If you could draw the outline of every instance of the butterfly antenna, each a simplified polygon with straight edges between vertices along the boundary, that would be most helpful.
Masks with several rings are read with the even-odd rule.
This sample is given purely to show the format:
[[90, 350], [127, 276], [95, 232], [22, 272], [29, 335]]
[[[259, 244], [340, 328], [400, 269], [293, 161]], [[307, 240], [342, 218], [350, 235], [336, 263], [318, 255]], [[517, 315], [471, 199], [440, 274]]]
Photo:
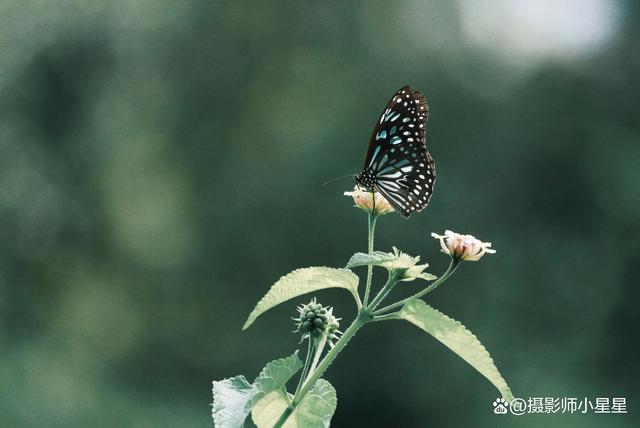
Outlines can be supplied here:
[[348, 174], [343, 176], [329, 180], [322, 184], [321, 187], [323, 187], [327, 185], [338, 181], [348, 177], [352, 177], [354, 175], [352, 174]]

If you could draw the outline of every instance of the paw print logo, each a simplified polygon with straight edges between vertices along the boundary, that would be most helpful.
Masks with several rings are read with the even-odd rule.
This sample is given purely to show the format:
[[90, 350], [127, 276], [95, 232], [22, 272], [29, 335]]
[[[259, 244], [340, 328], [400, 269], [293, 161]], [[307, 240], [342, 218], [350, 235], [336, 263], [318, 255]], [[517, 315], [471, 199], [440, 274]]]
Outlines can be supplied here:
[[494, 414], [505, 414], [508, 412], [507, 408], [510, 404], [503, 398], [501, 397], [496, 399], [493, 403], [494, 410]]

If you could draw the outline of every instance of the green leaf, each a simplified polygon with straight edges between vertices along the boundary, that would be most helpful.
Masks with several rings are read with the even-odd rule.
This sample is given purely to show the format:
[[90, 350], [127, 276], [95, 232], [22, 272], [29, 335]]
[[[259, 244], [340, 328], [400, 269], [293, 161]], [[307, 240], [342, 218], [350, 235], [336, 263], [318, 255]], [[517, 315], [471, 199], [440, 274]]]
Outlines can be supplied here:
[[336, 392], [332, 385], [327, 381], [323, 379], [319, 379], [314, 386], [295, 409], [282, 428], [328, 428], [337, 405], [337, 397]]
[[[335, 390], [328, 381], [320, 379], [296, 407], [286, 421], [282, 428], [328, 428], [337, 405], [337, 398]], [[289, 405], [289, 398], [285, 392], [278, 390], [266, 395], [254, 406], [251, 413], [253, 422], [260, 428], [272, 428]]]
[[430, 334], [458, 355], [488, 379], [500, 392], [504, 398], [510, 401], [514, 398], [512, 392], [494, 364], [493, 360], [485, 348], [473, 334], [460, 323], [428, 305], [419, 299], [405, 303], [398, 316], [412, 323]]
[[275, 360], [267, 364], [260, 373], [254, 382], [253, 387], [253, 396], [250, 403], [255, 404], [267, 394], [275, 390], [279, 390], [283, 388], [288, 380], [304, 366], [298, 355], [298, 350], [294, 354], [288, 357]]
[[275, 306], [283, 302], [298, 296], [323, 289], [332, 288], [343, 288], [349, 290], [358, 302], [358, 294], [357, 290], [359, 279], [354, 273], [347, 269], [338, 269], [326, 267], [310, 267], [296, 270], [280, 278], [257, 304], [249, 316], [243, 327], [243, 330], [247, 328], [263, 313]]
[[287, 394], [281, 390], [276, 390], [267, 394], [252, 407], [251, 412], [251, 416], [254, 423], [258, 428], [273, 428], [280, 417], [288, 408], [290, 401]]
[[215, 428], [235, 428], [242, 427], [245, 420], [254, 405], [267, 395], [275, 391], [281, 392], [288, 380], [304, 366], [298, 355], [297, 350], [293, 355], [272, 361], [266, 365], [255, 380], [253, 385], [249, 384], [244, 376], [237, 376], [233, 378], [213, 382], [213, 408], [212, 413]]
[[379, 265], [385, 262], [395, 260], [397, 257], [393, 254], [380, 251], [375, 251], [371, 254], [359, 252], [354, 254], [350, 259], [345, 268], [350, 268], [362, 266], [375, 265]]
[[212, 415], [215, 428], [237, 428], [242, 426], [251, 409], [250, 403], [253, 393], [253, 389], [244, 376], [240, 375], [232, 378], [213, 382], [213, 402]]

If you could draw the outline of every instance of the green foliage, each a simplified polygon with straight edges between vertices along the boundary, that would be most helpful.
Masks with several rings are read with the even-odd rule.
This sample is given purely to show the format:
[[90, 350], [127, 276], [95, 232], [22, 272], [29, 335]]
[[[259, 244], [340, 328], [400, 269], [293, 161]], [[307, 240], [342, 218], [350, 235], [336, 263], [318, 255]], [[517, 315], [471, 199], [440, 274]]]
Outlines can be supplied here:
[[370, 254], [359, 252], [355, 253], [350, 259], [347, 264], [345, 268], [350, 268], [363, 266], [374, 265], [380, 265], [386, 262], [395, 260], [396, 257], [392, 254], [380, 251], [374, 251]]
[[[231, 428], [239, 421], [243, 422], [250, 410], [254, 424], [261, 428], [281, 427], [296, 428], [328, 428], [338, 401], [334, 388], [320, 377], [338, 354], [361, 327], [371, 321], [382, 321], [388, 319], [405, 319], [427, 332], [458, 355], [488, 379], [500, 392], [505, 399], [513, 400], [513, 394], [491, 359], [490, 355], [476, 337], [460, 323], [426, 304], [418, 297], [432, 290], [452, 275], [458, 265], [452, 262], [439, 280], [409, 297], [375, 311], [398, 281], [411, 281], [417, 278], [432, 280], [438, 278], [424, 271], [428, 264], [419, 265], [420, 257], [413, 257], [393, 247], [393, 253], [374, 251], [368, 254], [355, 252], [343, 270], [324, 267], [314, 267], [293, 271], [275, 283], [250, 314], [243, 329], [252, 324], [259, 315], [282, 302], [309, 292], [327, 288], [345, 288], [353, 294], [359, 309], [355, 320], [337, 341], [320, 363], [320, 358], [329, 333], [324, 327], [333, 310], [329, 307], [325, 308], [313, 299], [310, 303], [298, 307], [299, 317], [294, 319], [297, 323], [298, 331], [315, 331], [322, 339], [319, 346], [313, 347], [308, 333], [309, 347], [304, 368], [294, 395], [289, 394], [285, 387], [286, 382], [303, 367], [296, 353], [289, 357], [273, 361], [264, 368], [253, 384], [248, 399], [246, 379], [231, 385], [224, 383], [218, 388], [221, 398], [214, 397], [214, 418], [216, 425]], [[387, 283], [369, 303], [366, 298], [363, 306], [358, 294], [358, 278], [348, 268], [380, 265], [389, 271]], [[369, 233], [369, 248], [372, 248], [373, 233]], [[399, 312], [386, 312], [399, 307]]]
[[280, 418], [282, 414], [286, 411], [290, 403], [291, 395], [281, 390], [276, 390], [266, 395], [263, 399], [256, 403], [251, 411], [252, 420], [258, 428], [272, 428]]
[[358, 252], [353, 255], [347, 264], [347, 268], [362, 266], [381, 266], [390, 271], [396, 271], [403, 272], [400, 280], [411, 281], [418, 278], [428, 281], [437, 280], [437, 276], [423, 271], [429, 264], [418, 265], [420, 257], [414, 257], [402, 252], [393, 246], [393, 252], [389, 253], [380, 251], [374, 251], [370, 254]]
[[254, 404], [271, 391], [278, 390], [284, 387], [288, 380], [303, 367], [303, 362], [298, 358], [297, 351], [294, 354], [288, 357], [272, 361], [265, 366], [254, 382], [253, 387], [254, 391], [250, 403]]
[[460, 323], [428, 305], [419, 298], [406, 303], [399, 312], [399, 317], [408, 321], [430, 334], [458, 355], [488, 379], [500, 392], [504, 398], [510, 401], [514, 398], [512, 393], [506, 382], [500, 374], [488, 352], [475, 336]]
[[[287, 428], [328, 428], [337, 405], [336, 391], [330, 383], [323, 379], [319, 379], [314, 386], [291, 413], [282, 427]], [[267, 395], [255, 405], [251, 413], [253, 422], [260, 428], [272, 428], [289, 405], [289, 397], [285, 391], [277, 390]]]
[[[242, 427], [247, 416], [251, 412], [254, 423], [260, 428], [272, 428], [291, 404], [292, 395], [286, 392], [285, 385], [303, 366], [296, 352], [288, 357], [275, 360], [267, 364], [256, 378], [253, 384], [249, 384], [245, 377], [241, 375], [228, 379], [213, 382], [213, 408], [212, 412], [215, 428], [235, 428]], [[335, 389], [325, 380], [320, 379], [290, 414], [283, 427], [296, 428], [308, 427], [312, 428], [328, 427], [337, 404]]]
[[338, 269], [326, 267], [310, 267], [296, 270], [280, 278], [257, 304], [249, 316], [243, 327], [243, 330], [247, 328], [263, 313], [277, 305], [283, 302], [298, 296], [319, 290], [330, 288], [344, 288], [351, 292], [356, 300], [359, 301], [357, 290], [359, 279], [354, 273], [347, 269]]
[[213, 405], [212, 414], [215, 428], [233, 428], [242, 426], [251, 409], [250, 402], [253, 395], [253, 387], [248, 382], [244, 376], [240, 375], [232, 378], [213, 382]]
[[213, 381], [213, 408], [212, 413], [215, 428], [235, 428], [243, 426], [244, 421], [253, 407], [264, 398], [271, 395], [275, 391], [280, 392], [289, 379], [302, 368], [302, 363], [296, 353], [288, 357], [275, 360], [267, 364], [251, 386], [243, 375], [220, 381]]
[[324, 428], [329, 427], [331, 419], [335, 411], [337, 404], [337, 396], [334, 387], [327, 381], [323, 379], [319, 379], [314, 386], [297, 407], [285, 425], [285, 427], [294, 428]]
[[[343, 288], [349, 290], [358, 304], [357, 317], [339, 339], [338, 333], [333, 338], [327, 324], [332, 317], [337, 331], [338, 325], [337, 318], [333, 317], [333, 308], [322, 306], [313, 299], [310, 303], [298, 307], [299, 317], [293, 319], [310, 342], [304, 365], [300, 361], [296, 353], [289, 357], [273, 361], [263, 369], [248, 392], [248, 384], [243, 377], [234, 378], [234, 382], [224, 381], [214, 384], [214, 419], [216, 427], [233, 428], [243, 423], [249, 411], [257, 428], [328, 428], [337, 404], [336, 391], [321, 376], [358, 330], [369, 322], [390, 319], [405, 319], [430, 334], [481, 373], [497, 388], [505, 399], [513, 400], [513, 394], [491, 359], [490, 355], [476, 337], [460, 323], [428, 305], [418, 298], [446, 281], [455, 271], [459, 264], [452, 262], [438, 281], [409, 297], [377, 310], [379, 305], [399, 281], [411, 281], [419, 278], [431, 281], [437, 277], [423, 271], [429, 264], [419, 264], [420, 256], [413, 257], [393, 247], [393, 253], [374, 251], [367, 253], [354, 253], [344, 269], [314, 267], [296, 270], [278, 280], [251, 312], [243, 328], [250, 326], [262, 313], [284, 301], [310, 292], [327, 288]], [[348, 268], [380, 265], [389, 271], [387, 283], [369, 303], [367, 296], [362, 304], [357, 290], [358, 278]], [[294, 395], [288, 393], [285, 386], [288, 380], [304, 367]], [[325, 343], [332, 338], [337, 340], [321, 361]], [[313, 346], [310, 331], [321, 339]], [[369, 248], [372, 248], [373, 233], [369, 233]], [[387, 312], [400, 307], [399, 312]]]

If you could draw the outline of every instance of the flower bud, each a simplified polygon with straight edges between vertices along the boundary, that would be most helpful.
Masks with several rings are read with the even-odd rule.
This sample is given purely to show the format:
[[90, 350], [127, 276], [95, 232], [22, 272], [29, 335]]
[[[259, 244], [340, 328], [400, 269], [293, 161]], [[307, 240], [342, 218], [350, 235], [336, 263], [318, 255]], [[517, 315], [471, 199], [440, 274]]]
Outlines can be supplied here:
[[491, 249], [491, 243], [482, 242], [471, 235], [462, 235], [446, 229], [444, 235], [439, 235], [433, 232], [431, 236], [440, 241], [442, 252], [451, 256], [453, 260], [477, 261], [485, 254], [492, 254], [496, 252], [495, 250]]
[[338, 339], [338, 335], [343, 333], [338, 331], [339, 325], [339, 319], [332, 315], [333, 308], [329, 307], [324, 307], [316, 302], [314, 297], [308, 304], [302, 305], [297, 308], [299, 316], [292, 319], [297, 322], [295, 332], [302, 333], [304, 339], [310, 337], [318, 341], [325, 334], [328, 342], [333, 346], [333, 341]]
[[375, 215], [383, 215], [394, 212], [395, 210], [391, 204], [378, 192], [360, 189], [356, 184], [352, 192], [344, 192], [344, 196], [351, 196], [355, 202], [355, 206], [369, 213], [373, 213]]

